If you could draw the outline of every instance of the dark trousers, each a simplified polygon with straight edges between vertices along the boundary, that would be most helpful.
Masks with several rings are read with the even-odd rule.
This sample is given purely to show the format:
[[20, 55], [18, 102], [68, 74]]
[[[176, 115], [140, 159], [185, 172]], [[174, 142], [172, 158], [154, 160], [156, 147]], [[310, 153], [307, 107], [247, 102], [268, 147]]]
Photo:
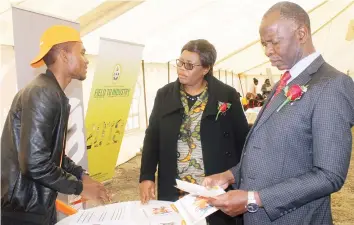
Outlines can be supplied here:
[[1, 225], [55, 225], [56, 221], [49, 222], [47, 223], [39, 222], [25, 221], [10, 217], [3, 217], [2, 215], [1, 220]]
[[18, 220], [14, 218], [8, 217], [2, 217], [1, 220], [1, 225], [41, 225], [41, 224], [25, 221]]
[[1, 212], [1, 225], [55, 225], [57, 222], [57, 216], [55, 208], [54, 210], [50, 210], [47, 215], [43, 216], [39, 216], [34, 214], [21, 212], [18, 213], [14, 212]]

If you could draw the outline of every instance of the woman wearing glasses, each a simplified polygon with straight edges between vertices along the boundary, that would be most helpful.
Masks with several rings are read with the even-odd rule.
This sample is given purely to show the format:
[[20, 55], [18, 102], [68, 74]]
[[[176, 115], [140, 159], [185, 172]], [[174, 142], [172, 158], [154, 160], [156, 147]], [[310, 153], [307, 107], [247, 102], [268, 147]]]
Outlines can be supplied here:
[[[155, 173], [158, 166], [158, 187], [157, 194], [159, 200], [176, 201], [185, 194], [175, 189], [175, 178], [198, 184], [201, 184], [205, 176], [222, 172], [234, 166], [239, 162], [242, 149], [248, 130], [248, 125], [235, 89], [221, 82], [213, 76], [213, 66], [216, 60], [216, 51], [213, 45], [205, 40], [194, 40], [189, 42], [182, 48], [180, 57], [176, 60], [178, 79], [158, 90], [144, 141], [141, 166], [140, 183], [140, 194], [142, 203], [146, 203], [151, 199], [155, 198]], [[241, 218], [232, 218], [218, 211], [207, 218], [208, 223], [212, 225], [241, 224]], [[218, 111], [227, 111], [218, 115]], [[227, 104], [222, 106], [223, 102]]]

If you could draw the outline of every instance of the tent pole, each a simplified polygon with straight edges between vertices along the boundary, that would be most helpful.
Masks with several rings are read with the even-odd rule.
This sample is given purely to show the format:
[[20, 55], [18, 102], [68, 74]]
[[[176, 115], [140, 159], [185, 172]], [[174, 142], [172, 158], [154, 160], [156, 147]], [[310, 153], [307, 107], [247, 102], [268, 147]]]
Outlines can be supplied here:
[[142, 69], [143, 81], [144, 97], [145, 114], [146, 125], [146, 129], [148, 126], [148, 122], [147, 111], [147, 107], [146, 92], [146, 82], [145, 75], [144, 60], [142, 60]]
[[167, 62], [168, 72], [168, 83], [170, 83], [170, 61]]
[[225, 70], [225, 82], [227, 85], [227, 70]]
[[232, 87], [234, 87], [234, 74], [232, 70]]
[[240, 78], [241, 74], [238, 74], [240, 84], [241, 90], [243, 94], [244, 97], [245, 95], [245, 94], [243, 90], [242, 82], [241, 81], [241, 76]]

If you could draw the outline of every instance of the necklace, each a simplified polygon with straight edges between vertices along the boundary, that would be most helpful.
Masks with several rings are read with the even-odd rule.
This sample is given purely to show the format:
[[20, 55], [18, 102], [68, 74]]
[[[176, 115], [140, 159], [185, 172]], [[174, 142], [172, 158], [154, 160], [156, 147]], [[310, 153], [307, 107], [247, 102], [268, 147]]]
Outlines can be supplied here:
[[201, 94], [195, 95], [197, 96], [192, 96], [186, 93], [187, 100], [188, 98], [189, 100], [194, 101], [199, 100]]
[[[203, 90], [202, 92], [198, 94], [193, 96], [189, 94], [185, 91], [184, 91], [186, 95], [186, 98], [191, 101], [195, 101], [199, 100], [201, 95], [204, 91]], [[205, 89], [207, 85], [207, 83], [206, 80], [204, 84], [203, 82], [204, 88], [202, 89], [206, 90]]]

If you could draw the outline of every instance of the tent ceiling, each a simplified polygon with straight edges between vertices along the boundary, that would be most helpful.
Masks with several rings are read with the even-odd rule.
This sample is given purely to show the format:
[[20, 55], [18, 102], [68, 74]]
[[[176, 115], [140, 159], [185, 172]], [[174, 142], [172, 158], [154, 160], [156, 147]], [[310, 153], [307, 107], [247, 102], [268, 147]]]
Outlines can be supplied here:
[[105, 24], [109, 23], [112, 20], [130, 10], [136, 6], [142, 3], [142, 1], [106, 1], [101, 4], [94, 9], [86, 13], [78, 18], [81, 28], [81, 35], [85, 35], [100, 27]]
[[[216, 68], [231, 70], [237, 73], [247, 71], [252, 74], [265, 73], [266, 68], [270, 67], [257, 40], [259, 38], [258, 29], [261, 19], [265, 11], [278, 0], [167, 0], [124, 1], [85, 0], [0, 0], [0, 44], [13, 45], [11, 4], [39, 12], [75, 21], [81, 21], [83, 40], [89, 54], [97, 54], [99, 46], [99, 37], [103, 37], [120, 40], [139, 43], [145, 45], [143, 57], [146, 62], [160, 62], [165, 63], [178, 57], [182, 46], [190, 40], [200, 38], [206, 39], [215, 45], [218, 55]], [[308, 11], [320, 6], [310, 14], [313, 32], [318, 29], [354, 0], [333, 0], [329, 1], [319, 0], [292, 0], [300, 5]], [[315, 35], [315, 43], [321, 50], [325, 48], [328, 58], [332, 51], [338, 54], [339, 49], [345, 51], [353, 42], [343, 41], [344, 27], [348, 25], [349, 21], [354, 19], [351, 13], [338, 17], [342, 23], [336, 22], [338, 28], [336, 36], [331, 36], [332, 43], [329, 42], [328, 33], [334, 33], [334, 26], [327, 25], [325, 29]], [[230, 55], [241, 48], [245, 48], [237, 54]], [[274, 74], [280, 72], [273, 69]]]
[[[185, 0], [174, 1], [156, 0], [148, 0], [121, 16], [84, 37], [84, 41], [89, 53], [97, 55], [99, 43], [99, 37], [106, 37], [121, 40], [134, 42], [145, 44], [144, 56], [144, 60], [148, 62], [166, 62], [174, 59], [179, 56], [180, 50], [185, 43], [192, 39], [203, 38], [208, 40], [216, 46], [219, 60], [234, 50], [239, 48], [258, 38], [258, 28], [261, 18], [266, 10], [277, 1], [273, 0], [198, 0], [191, 1]], [[308, 10], [323, 2], [323, 0], [295, 0]]]
[[94, 0], [16, 0], [0, 0], [0, 44], [13, 45], [12, 15], [11, 6], [12, 5], [40, 13], [50, 15], [72, 21], [76, 21], [80, 22], [82, 33], [86, 34], [107, 23], [131, 9], [143, 1], [116, 1]]
[[0, 12], [2, 12], [0, 15], [0, 44], [13, 45], [12, 13], [11, 8], [11, 4], [22, 8], [41, 13], [54, 16], [73, 21], [75, 21], [81, 16], [100, 5], [104, 0], [20, 0], [0, 0]]

